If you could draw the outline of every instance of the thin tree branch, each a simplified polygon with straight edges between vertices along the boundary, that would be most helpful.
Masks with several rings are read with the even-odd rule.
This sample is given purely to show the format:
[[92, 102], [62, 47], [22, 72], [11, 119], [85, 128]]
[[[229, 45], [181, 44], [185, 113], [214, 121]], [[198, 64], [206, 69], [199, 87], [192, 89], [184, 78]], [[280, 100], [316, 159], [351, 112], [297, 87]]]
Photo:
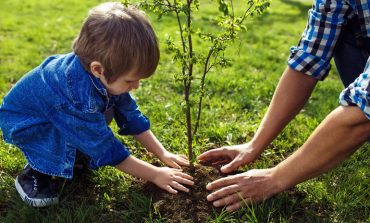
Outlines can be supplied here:
[[201, 91], [199, 100], [198, 105], [198, 110], [195, 127], [193, 133], [193, 135], [196, 135], [199, 125], [200, 121], [202, 106], [202, 102], [204, 95], [204, 89], [206, 74], [209, 72], [210, 68], [208, 68], [208, 64], [211, 57], [215, 49], [211, 48], [208, 53], [204, 67], [204, 69], [201, 81]]

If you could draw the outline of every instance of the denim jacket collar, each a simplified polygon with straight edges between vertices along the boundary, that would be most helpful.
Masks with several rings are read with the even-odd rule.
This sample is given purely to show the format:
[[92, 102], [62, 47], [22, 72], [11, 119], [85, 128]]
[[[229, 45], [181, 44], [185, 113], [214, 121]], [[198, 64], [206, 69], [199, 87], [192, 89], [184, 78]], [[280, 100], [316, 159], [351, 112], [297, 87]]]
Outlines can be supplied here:
[[89, 77], [91, 80], [94, 86], [98, 91], [98, 92], [107, 97], [108, 97], [108, 93], [106, 89], [102, 83], [101, 82], [99, 78], [97, 78], [90, 73], [89, 72]]
[[100, 79], [95, 77], [94, 75], [87, 71], [85, 69], [82, 65], [78, 56], [76, 54], [77, 65], [78, 63], [78, 68], [81, 72], [86, 73], [89, 77], [91, 81], [92, 82], [94, 87], [98, 90], [98, 92], [104, 96], [108, 97], [108, 93], [106, 89], [102, 83], [101, 83]]

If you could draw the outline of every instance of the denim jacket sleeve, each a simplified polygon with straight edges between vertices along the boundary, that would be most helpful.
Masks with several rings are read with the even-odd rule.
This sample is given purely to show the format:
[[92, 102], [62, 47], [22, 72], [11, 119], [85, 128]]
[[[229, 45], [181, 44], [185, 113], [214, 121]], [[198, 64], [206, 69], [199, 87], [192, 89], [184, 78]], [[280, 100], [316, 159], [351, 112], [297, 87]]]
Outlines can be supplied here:
[[115, 120], [120, 129], [118, 134], [125, 135], [136, 135], [146, 131], [150, 129], [150, 122], [148, 118], [140, 112], [135, 100], [129, 93], [125, 93], [118, 96], [112, 96], [113, 102], [116, 108]]
[[86, 154], [92, 159], [91, 166], [95, 168], [106, 165], [115, 166], [128, 157], [130, 153], [126, 147], [115, 137], [111, 129], [106, 124], [104, 115], [100, 113], [95, 113], [81, 112], [80, 110], [69, 104], [65, 104], [60, 106], [49, 112], [49, 117], [54, 126], [58, 129], [65, 138], [66, 141]]

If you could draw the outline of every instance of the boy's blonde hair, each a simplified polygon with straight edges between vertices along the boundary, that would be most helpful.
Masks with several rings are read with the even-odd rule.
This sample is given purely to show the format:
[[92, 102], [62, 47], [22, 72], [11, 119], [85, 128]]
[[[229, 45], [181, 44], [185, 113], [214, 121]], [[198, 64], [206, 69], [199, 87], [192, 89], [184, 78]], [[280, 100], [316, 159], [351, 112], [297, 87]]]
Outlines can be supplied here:
[[90, 10], [79, 34], [73, 42], [73, 51], [80, 59], [83, 66], [89, 71], [91, 62], [96, 61], [100, 62], [105, 70], [104, 75], [109, 83], [114, 81], [121, 75], [133, 71], [137, 73], [142, 78], [146, 78], [153, 74], [158, 64], [160, 53], [156, 36], [148, 20], [145, 16], [143, 12], [132, 6], [126, 8], [123, 4], [116, 2], [108, 2], [99, 5]]

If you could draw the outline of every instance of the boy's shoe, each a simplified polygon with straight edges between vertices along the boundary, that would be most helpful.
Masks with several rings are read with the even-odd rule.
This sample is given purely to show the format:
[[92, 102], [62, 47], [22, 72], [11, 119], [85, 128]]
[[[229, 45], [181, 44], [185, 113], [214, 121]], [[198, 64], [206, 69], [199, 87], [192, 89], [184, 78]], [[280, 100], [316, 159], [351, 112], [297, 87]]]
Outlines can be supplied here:
[[50, 175], [46, 175], [35, 170], [34, 171], [28, 163], [17, 178], [16, 177], [15, 183], [16, 189], [20, 195], [23, 201], [30, 205], [34, 207], [44, 207], [56, 204], [58, 205], [59, 199]]

